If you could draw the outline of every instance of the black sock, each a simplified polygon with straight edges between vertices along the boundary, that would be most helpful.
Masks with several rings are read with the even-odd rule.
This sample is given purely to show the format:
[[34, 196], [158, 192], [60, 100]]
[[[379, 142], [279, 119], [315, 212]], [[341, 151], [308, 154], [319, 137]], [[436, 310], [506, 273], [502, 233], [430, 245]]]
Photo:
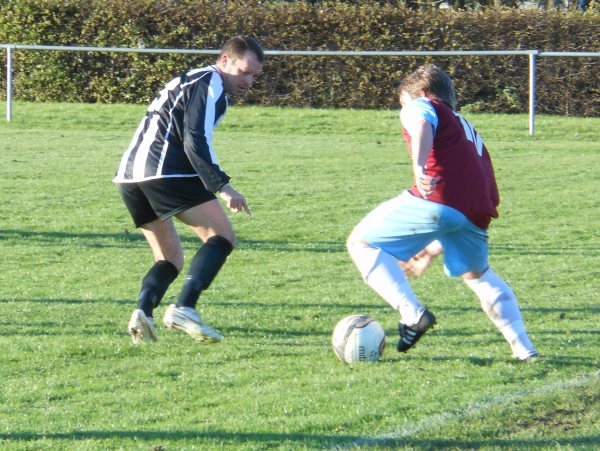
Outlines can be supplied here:
[[177, 307], [186, 307], [195, 308], [201, 291], [205, 290], [211, 283], [233, 249], [232, 244], [226, 239], [220, 236], [213, 236], [206, 241], [204, 245], [200, 247], [193, 258], [184, 284], [176, 303]]
[[156, 262], [143, 279], [140, 294], [137, 303], [137, 307], [142, 310], [148, 316], [152, 316], [153, 309], [159, 305], [170, 284], [174, 281], [178, 274], [177, 268], [170, 262], [165, 260], [161, 260]]

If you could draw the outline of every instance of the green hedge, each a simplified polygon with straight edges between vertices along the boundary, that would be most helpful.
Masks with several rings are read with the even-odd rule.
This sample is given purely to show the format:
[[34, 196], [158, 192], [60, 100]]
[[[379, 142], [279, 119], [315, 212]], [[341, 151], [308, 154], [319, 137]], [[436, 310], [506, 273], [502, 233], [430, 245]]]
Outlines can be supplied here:
[[[0, 43], [124, 47], [218, 49], [229, 36], [240, 33], [253, 34], [269, 50], [500, 50], [533, 49], [552, 51], [600, 51], [600, 16], [592, 11], [585, 14], [531, 9], [492, 9], [476, 11], [457, 11], [419, 12], [383, 2], [363, 3], [307, 3], [183, 0], [0, 0]], [[394, 91], [401, 78], [424, 62], [433, 62], [443, 67], [455, 78], [460, 106], [493, 112], [526, 112], [528, 103], [528, 56], [381, 57], [269, 56], [262, 74], [247, 97], [237, 102], [284, 106], [383, 108], [395, 106]], [[146, 103], [171, 76], [188, 67], [212, 63], [216, 57], [203, 55], [129, 54], [15, 50], [15, 97], [22, 100], [96, 102], [125, 102]], [[537, 87], [537, 112], [550, 114], [600, 116], [600, 60], [596, 58], [539, 57], [538, 62]], [[3, 54], [3, 70], [1, 84], [5, 83], [5, 58]]]

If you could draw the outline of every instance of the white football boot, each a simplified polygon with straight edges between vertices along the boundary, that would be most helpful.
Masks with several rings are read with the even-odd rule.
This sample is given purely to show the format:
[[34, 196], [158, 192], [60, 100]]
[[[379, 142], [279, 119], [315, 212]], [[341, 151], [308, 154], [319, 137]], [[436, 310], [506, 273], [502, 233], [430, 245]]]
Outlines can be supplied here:
[[139, 345], [145, 343], [150, 343], [158, 341], [158, 338], [154, 321], [152, 317], [148, 317], [141, 309], [136, 309], [132, 314], [128, 326], [128, 331], [131, 336], [134, 345]]
[[170, 329], [178, 329], [184, 331], [198, 341], [213, 343], [219, 342], [224, 338], [218, 332], [203, 323], [195, 309], [187, 307], [178, 307], [174, 304], [171, 304], [165, 313], [163, 321], [166, 327]]

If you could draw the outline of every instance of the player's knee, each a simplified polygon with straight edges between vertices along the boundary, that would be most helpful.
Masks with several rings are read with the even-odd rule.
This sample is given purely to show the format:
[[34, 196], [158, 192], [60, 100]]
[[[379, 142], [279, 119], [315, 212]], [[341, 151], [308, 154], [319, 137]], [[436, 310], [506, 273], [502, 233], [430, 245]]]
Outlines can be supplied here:
[[163, 251], [159, 253], [155, 252], [154, 255], [156, 263], [157, 262], [162, 260], [167, 261], [173, 265], [179, 273], [183, 269], [184, 263], [184, 257], [182, 249], [173, 249], [171, 250]]
[[485, 272], [485, 271], [481, 272], [468, 272], [463, 274], [462, 277], [465, 282], [473, 280], [477, 280], [481, 278]]
[[346, 247], [349, 252], [353, 249], [357, 247], [365, 247], [368, 245], [356, 231], [353, 231], [347, 239], [346, 242]]
[[205, 245], [209, 245], [214, 246], [222, 250], [227, 254], [231, 253], [236, 243], [236, 239], [235, 235], [231, 236], [213, 235], [206, 241]]
[[229, 236], [225, 237], [224, 238], [228, 241], [232, 248], [232, 250], [237, 246], [237, 242], [238, 243], [236, 234], [233, 231]]
[[163, 258], [157, 260], [157, 261], [164, 260], [168, 261], [170, 263], [174, 266], [178, 273], [182, 271], [184, 264], [184, 258], [183, 253], [173, 253], [175, 254], [168, 255]]
[[235, 232], [230, 231], [228, 232], [222, 232], [218, 234], [208, 237], [205, 242], [206, 243], [210, 241], [214, 243], [221, 243], [224, 247], [231, 246], [231, 249], [235, 248], [238, 242]]

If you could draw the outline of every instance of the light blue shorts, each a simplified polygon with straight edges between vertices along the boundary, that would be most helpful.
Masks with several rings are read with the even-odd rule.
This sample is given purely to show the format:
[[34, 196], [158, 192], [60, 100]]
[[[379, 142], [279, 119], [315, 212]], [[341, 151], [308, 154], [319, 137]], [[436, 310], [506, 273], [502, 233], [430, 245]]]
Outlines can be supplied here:
[[406, 191], [400, 195], [381, 204], [372, 211], [356, 226], [355, 231], [365, 242], [390, 254], [402, 261], [407, 261], [434, 240], [439, 240], [444, 250], [445, 273], [449, 276], [460, 276], [467, 272], [481, 272], [488, 268], [488, 236], [486, 231], [474, 225], [464, 214], [453, 208], [416, 197]]

